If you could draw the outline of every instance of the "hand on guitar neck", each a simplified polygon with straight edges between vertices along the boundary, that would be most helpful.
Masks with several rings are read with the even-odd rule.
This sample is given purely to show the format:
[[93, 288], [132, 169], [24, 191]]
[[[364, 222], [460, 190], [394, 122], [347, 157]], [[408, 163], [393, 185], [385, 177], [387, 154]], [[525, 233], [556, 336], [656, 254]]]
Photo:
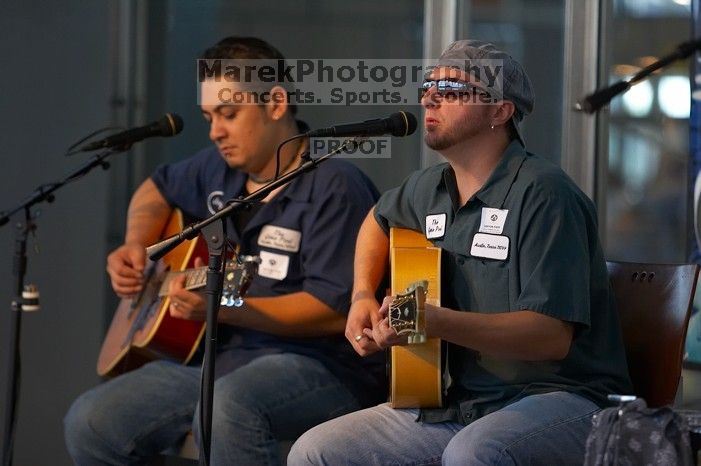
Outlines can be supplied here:
[[[194, 291], [189, 291], [187, 284], [188, 275], [183, 272], [174, 276], [167, 284], [167, 295], [170, 299], [169, 312], [172, 317], [188, 320], [201, 321], [206, 321], [206, 301], [203, 293]], [[194, 269], [205, 267], [204, 261], [200, 257], [196, 257], [194, 261]]]
[[399, 335], [407, 335], [409, 344], [418, 344], [426, 342], [426, 299], [428, 292], [428, 280], [421, 280], [410, 285], [405, 292], [397, 295], [391, 301], [387, 312], [388, 318], [388, 325]]
[[386, 297], [383, 302], [378, 312], [380, 318], [373, 328], [366, 328], [362, 331], [366, 337], [374, 342], [380, 348], [384, 349], [392, 346], [422, 343], [426, 341], [425, 324], [424, 320], [426, 303], [427, 281], [422, 281], [411, 285], [405, 293]]
[[379, 309], [378, 314], [380, 318], [378, 322], [370, 328], [364, 328], [363, 333], [368, 339], [376, 344], [379, 349], [384, 349], [398, 345], [404, 345], [408, 344], [408, 338], [406, 334], [398, 334], [395, 328], [390, 325], [389, 312], [390, 306], [394, 299], [394, 297], [389, 296], [384, 299], [382, 304]]

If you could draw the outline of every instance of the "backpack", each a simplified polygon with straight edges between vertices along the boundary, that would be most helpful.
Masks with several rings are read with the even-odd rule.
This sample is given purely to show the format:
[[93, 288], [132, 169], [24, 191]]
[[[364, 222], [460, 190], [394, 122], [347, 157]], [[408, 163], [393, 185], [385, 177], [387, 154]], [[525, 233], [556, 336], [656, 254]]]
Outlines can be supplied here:
[[591, 430], [586, 443], [584, 466], [639, 466], [664, 466], [668, 465], [692, 466], [696, 463], [692, 458], [688, 423], [684, 417], [669, 407], [655, 408], [648, 408], [645, 401], [640, 397], [633, 401], [617, 407], [605, 408], [593, 417]]

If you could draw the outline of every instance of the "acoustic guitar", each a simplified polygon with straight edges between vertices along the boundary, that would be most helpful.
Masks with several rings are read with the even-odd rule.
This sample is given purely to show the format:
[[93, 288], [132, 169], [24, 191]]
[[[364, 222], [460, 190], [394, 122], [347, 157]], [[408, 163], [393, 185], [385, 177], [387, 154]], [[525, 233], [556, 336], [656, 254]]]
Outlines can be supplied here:
[[[102, 345], [97, 363], [97, 373], [102, 376], [114, 376], [136, 368], [152, 360], [165, 358], [187, 364], [196, 351], [205, 329], [205, 322], [173, 318], [168, 311], [170, 300], [167, 296], [169, 284], [177, 276], [185, 274], [185, 288], [191, 290], [203, 287], [206, 283], [207, 267], [192, 268], [197, 257], [207, 261], [208, 256], [206, 242], [199, 237], [193, 240], [183, 242], [157, 262], [149, 264], [145, 272], [145, 282], [142, 292], [134, 298], [121, 300]], [[257, 256], [239, 256], [237, 260], [226, 261], [221, 305], [239, 307], [260, 261]], [[174, 210], [161, 236], [165, 238], [180, 232], [183, 226], [182, 214], [178, 210]]]
[[390, 325], [400, 334], [408, 334], [410, 343], [406, 346], [393, 346], [390, 351], [390, 405], [394, 408], [421, 408], [442, 407], [441, 341], [437, 338], [426, 338], [423, 332], [423, 303], [440, 305], [440, 282], [441, 250], [430, 243], [421, 233], [407, 229], [391, 228], [390, 236], [391, 294], [395, 297], [390, 305], [389, 316]]

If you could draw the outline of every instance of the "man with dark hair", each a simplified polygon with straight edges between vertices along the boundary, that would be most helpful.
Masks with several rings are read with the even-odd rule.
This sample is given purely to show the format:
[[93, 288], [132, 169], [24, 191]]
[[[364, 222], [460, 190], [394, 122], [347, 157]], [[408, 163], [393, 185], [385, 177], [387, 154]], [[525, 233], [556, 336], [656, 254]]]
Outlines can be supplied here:
[[[448, 161], [413, 174], [398, 188], [384, 193], [362, 225], [356, 244], [353, 301], [345, 334], [358, 353], [364, 356], [393, 345], [407, 345], [407, 335], [399, 336], [388, 322], [389, 299], [380, 306], [373, 292], [387, 264], [389, 227], [403, 227], [422, 232], [430, 242], [443, 249], [441, 306], [424, 305], [421, 333], [444, 340], [450, 381], [442, 409], [393, 409], [386, 404], [345, 415], [311, 429], [294, 444], [287, 461], [291, 465], [429, 465], [581, 465], [593, 414], [606, 404], [606, 394], [631, 392], [620, 331], [597, 229], [595, 206], [559, 168], [525, 150], [518, 124], [532, 110], [534, 98], [529, 80], [519, 63], [490, 43], [463, 39], [448, 46], [422, 87], [426, 144], [441, 153]], [[484, 78], [497, 75], [491, 86]], [[477, 79], [474, 71], [486, 71]]]
[[[200, 62], [205, 63], [215, 60], [230, 60], [242, 68], [248, 65], [255, 65], [259, 69], [265, 66], [272, 66], [276, 68], [282, 64], [280, 68], [284, 69], [285, 58], [279, 51], [263, 40], [251, 37], [227, 37], [205, 51], [202, 56]], [[295, 99], [288, 96], [293, 90], [293, 83], [283, 80], [272, 79], [266, 85], [254, 80], [246, 81], [244, 75], [244, 81], [253, 91], [262, 84], [263, 90], [269, 92], [273, 84], [279, 85], [287, 91], [288, 97], [288, 110], [292, 115], [296, 115], [298, 110]], [[221, 69], [217, 69], [214, 78], [222, 80]], [[234, 74], [238, 75], [241, 70], [235, 70]], [[237, 79], [241, 82], [241, 75]]]
[[[311, 427], [328, 419], [378, 402], [384, 394], [384, 361], [365, 362], [346, 345], [342, 335], [349, 306], [352, 277], [353, 242], [359, 227], [378, 195], [366, 176], [347, 161], [330, 160], [272, 193], [261, 203], [233, 217], [228, 234], [242, 254], [259, 255], [263, 261], [241, 309], [223, 307], [219, 313], [220, 331], [216, 361], [217, 377], [214, 389], [211, 464], [280, 464], [277, 440], [292, 440]], [[292, 114], [285, 89], [272, 83], [266, 91], [275, 98], [256, 105], [230, 105], [216, 101], [224, 85], [244, 94], [251, 92], [242, 84], [208, 79], [201, 83], [201, 112], [210, 125], [209, 136], [214, 145], [181, 162], [163, 165], [135, 191], [128, 210], [125, 243], [110, 254], [106, 265], [115, 292], [122, 297], [130, 297], [142, 290], [146, 247], [156, 242], [173, 208], [179, 208], [188, 220], [207, 218], [226, 200], [255, 191], [275, 177], [277, 145], [303, 130]], [[76, 465], [108, 464], [113, 465], [142, 464], [145, 459], [177, 447], [191, 428], [197, 436], [197, 422], [193, 422], [199, 397], [200, 367], [157, 360], [109, 381], [79, 396], [65, 417], [65, 442]], [[283, 58], [279, 52], [260, 39], [228, 37], [206, 52], [203, 58], [248, 59]], [[170, 315], [186, 319], [205, 320], [205, 302], [200, 294], [183, 289], [183, 281], [175, 281], [170, 290]], [[281, 174], [298, 167], [307, 143], [304, 139], [284, 146], [281, 152]], [[285, 241], [270, 241], [270, 234]]]

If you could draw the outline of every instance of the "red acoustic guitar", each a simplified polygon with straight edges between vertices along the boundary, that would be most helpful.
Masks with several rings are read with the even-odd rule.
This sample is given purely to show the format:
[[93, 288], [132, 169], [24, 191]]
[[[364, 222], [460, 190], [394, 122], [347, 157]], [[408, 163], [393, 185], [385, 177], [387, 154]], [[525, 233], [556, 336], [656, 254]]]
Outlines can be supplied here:
[[[97, 363], [97, 373], [102, 376], [113, 376], [136, 368], [151, 360], [166, 358], [187, 364], [192, 357], [204, 332], [205, 322], [185, 320], [172, 317], [168, 311], [170, 300], [167, 296], [168, 286], [171, 280], [182, 273], [186, 275], [185, 289], [198, 289], [206, 284], [206, 267], [191, 268], [197, 256], [207, 262], [207, 244], [200, 238], [182, 243], [159, 261], [149, 265], [143, 290], [140, 295], [132, 299], [123, 299], [119, 304], [101, 348]], [[226, 266], [222, 301], [222, 305], [239, 305], [257, 268], [259, 261], [258, 256], [240, 256], [238, 261], [229, 261]], [[181, 213], [176, 210], [171, 216], [161, 237], [168, 237], [181, 231], [183, 223]]]

